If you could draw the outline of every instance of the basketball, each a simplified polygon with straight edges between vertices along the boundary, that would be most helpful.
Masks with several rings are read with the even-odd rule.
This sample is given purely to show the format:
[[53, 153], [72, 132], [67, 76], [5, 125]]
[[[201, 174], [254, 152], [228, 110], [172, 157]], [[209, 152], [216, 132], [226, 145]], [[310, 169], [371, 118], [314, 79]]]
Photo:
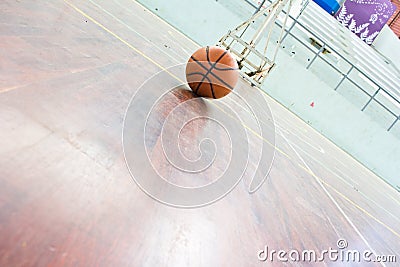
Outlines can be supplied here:
[[202, 97], [218, 99], [223, 97], [230, 93], [233, 90], [237, 83], [239, 75], [237, 62], [231, 54], [226, 50], [220, 47], [212, 46], [208, 46], [199, 49], [192, 55], [188, 61], [186, 68], [186, 78], [189, 86], [195, 94]]

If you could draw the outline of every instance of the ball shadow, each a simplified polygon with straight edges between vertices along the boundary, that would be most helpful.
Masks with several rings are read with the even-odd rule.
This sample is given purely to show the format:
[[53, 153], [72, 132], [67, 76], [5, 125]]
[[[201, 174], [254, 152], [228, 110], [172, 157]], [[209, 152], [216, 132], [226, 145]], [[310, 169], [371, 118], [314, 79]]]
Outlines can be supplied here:
[[[181, 85], [171, 90], [163, 96], [155, 106], [148, 118], [146, 128], [146, 136], [145, 143], [148, 148], [152, 148], [156, 144], [160, 137], [162, 129], [167, 118], [173, 111], [175, 116], [189, 117], [198, 117], [207, 116], [208, 112], [208, 108], [205, 100], [192, 92], [187, 86]], [[204, 126], [204, 123], [201, 119], [199, 123], [198, 121], [195, 128], [191, 129], [194, 135], [198, 131], [199, 127]], [[185, 108], [177, 108], [181, 105], [185, 105]], [[169, 119], [169, 123], [174, 123], [174, 120]], [[176, 127], [180, 127], [183, 125], [178, 125], [178, 119]]]

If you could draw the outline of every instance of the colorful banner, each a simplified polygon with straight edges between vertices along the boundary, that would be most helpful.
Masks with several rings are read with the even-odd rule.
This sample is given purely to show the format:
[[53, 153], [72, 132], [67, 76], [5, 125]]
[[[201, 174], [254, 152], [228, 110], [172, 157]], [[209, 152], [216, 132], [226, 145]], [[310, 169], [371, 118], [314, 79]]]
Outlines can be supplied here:
[[396, 11], [396, 6], [389, 1], [391, 0], [347, 0], [339, 11], [334, 17], [343, 25], [358, 36], [365, 42], [370, 45], [374, 40], [392, 15]]

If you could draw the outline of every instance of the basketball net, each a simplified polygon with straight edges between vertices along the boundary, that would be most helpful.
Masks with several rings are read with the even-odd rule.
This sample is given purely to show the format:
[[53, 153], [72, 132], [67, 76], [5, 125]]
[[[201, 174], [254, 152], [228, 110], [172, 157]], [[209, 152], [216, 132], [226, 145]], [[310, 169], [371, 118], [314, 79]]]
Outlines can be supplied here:
[[[262, 7], [265, 1], [260, 6], [252, 17], [238, 26], [238, 27], [230, 31], [220, 39], [217, 45], [230, 51], [232, 55], [236, 57], [240, 69], [244, 78], [248, 80], [253, 85], [260, 87], [263, 82], [275, 65], [275, 61], [282, 39], [283, 34], [287, 20], [292, 4], [292, 0], [276, 0], [266, 7]], [[285, 6], [289, 2], [288, 10], [287, 10], [283, 25], [275, 46], [271, 45], [271, 38], [275, 22]], [[250, 25], [258, 25], [253, 27]]]

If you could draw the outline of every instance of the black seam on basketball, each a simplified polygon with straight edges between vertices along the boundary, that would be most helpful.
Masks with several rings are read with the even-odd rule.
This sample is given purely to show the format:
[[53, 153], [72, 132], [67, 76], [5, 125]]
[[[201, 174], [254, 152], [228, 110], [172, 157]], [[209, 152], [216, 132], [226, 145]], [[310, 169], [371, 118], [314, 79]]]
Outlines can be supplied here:
[[197, 86], [195, 90], [196, 95], [198, 91], [206, 78], [207, 79], [209, 80], [203, 73], [203, 78], [202, 79]]
[[214, 91], [213, 85], [214, 84], [210, 83], [210, 87], [213, 98], [216, 99]]
[[203, 78], [201, 82], [200, 82], [196, 88], [195, 93], [196, 94], [197, 94], [201, 86], [204, 82], [204, 80], [207, 80], [209, 84], [212, 84], [211, 80], [203, 74]]
[[215, 77], [217, 79], [227, 87], [228, 87], [228, 89], [232, 90], [234, 89], [231, 85], [227, 83], [223, 80], [217, 75], [213, 73], [210, 74]]
[[[204, 74], [200, 72], [193, 72], [191, 73], [186, 75], [188, 76], [199, 75], [203, 77], [204, 79]], [[198, 91], [202, 83], [202, 81], [196, 88], [194, 91], [194, 92], [196, 95]], [[193, 83], [192, 81], [191, 83]]]
[[214, 66], [225, 56], [228, 52], [226, 49], [223, 54], [215, 61]]
[[[214, 68], [216, 68], [218, 70], [222, 70], [224, 69], [219, 69], [216, 67], [215, 67], [217, 64], [228, 52], [226, 49], [223, 54], [213, 63], [212, 64], [210, 60], [209, 57], [209, 48], [207, 45], [206, 50], [206, 54], [208, 63], [210, 63], [211, 65], [210, 71], [211, 70]], [[205, 70], [209, 70], [202, 64], [200, 63], [203, 61], [200, 61], [193, 57], [193, 55], [192, 54], [191, 59], [192, 59], [198, 64], [204, 68]], [[238, 70], [238, 68], [234, 68], [231, 70]], [[222, 65], [224, 65], [223, 63]]]
[[210, 67], [204, 75], [202, 80], [201, 81], [198, 85], [196, 89], [196, 94], [197, 92], [202, 84], [203, 84], [205, 79], [206, 79], [209, 81], [210, 85], [211, 83], [210, 79], [207, 78], [208, 74], [210, 74], [214, 67], [218, 62], [218, 61], [222, 59], [222, 57], [227, 53], [224, 53], [213, 65], [211, 62], [209, 56], [209, 46], [207, 46], [206, 49], [206, 57], [208, 62], [211, 66]]
[[[201, 75], [203, 77], [201, 81], [196, 88], [195, 90], [194, 88], [194, 92], [196, 95], [200, 87], [203, 83], [205, 77], [204, 73], [196, 72], [191, 72], [193, 73], [188, 73], [187, 76], [196, 75]], [[191, 59], [192, 59], [204, 69], [207, 70], [207, 68], [200, 63], [201, 62], [197, 60], [197, 59], [192, 56], [191, 55]]]
[[[238, 68], [220, 68], [216, 66], [219, 61], [228, 53], [228, 50], [225, 50], [224, 52], [217, 60], [213, 65], [211, 68], [213, 69], [222, 70], [220, 71], [233, 70], [238, 70]], [[207, 52], [207, 59], [210, 64], [212, 64], [209, 59], [209, 55]], [[222, 65], [224, 65], [223, 63]]]
[[[204, 61], [200, 61], [195, 58], [192, 55], [191, 60], [192, 58], [194, 62], [188, 62], [191, 63], [195, 63], [202, 67], [203, 69], [207, 71], [209, 69], [200, 62], [206, 62]], [[239, 70], [239, 68], [224, 68], [214, 67], [214, 69], [221, 71], [226, 71], [230, 70], [234, 71], [235, 70]], [[223, 65], [225, 64], [220, 64]]]
[[233, 70], [231, 71], [238, 70], [240, 69], [238, 68], [223, 68], [215, 67], [216, 70], [222, 71], [226, 71]]
[[[216, 97], [215, 96], [211, 81], [208, 77], [208, 74], [210, 74], [216, 78], [227, 87], [231, 90], [235, 89], [231, 86], [231, 85], [227, 83], [218, 76], [216, 74], [212, 73], [212, 70], [215, 69], [221, 71], [234, 70], [238, 70], [237, 68], [227, 69], [220, 69], [216, 66], [221, 59], [229, 52], [226, 49], [214, 63], [211, 63], [209, 56], [209, 46], [207, 46], [206, 49], [206, 55], [208, 63], [211, 65], [210, 68], [205, 67], [201, 62], [192, 56], [191, 57], [194, 61], [195, 62], [203, 68], [206, 72], [205, 74], [201, 74], [203, 77], [201, 81], [199, 83], [194, 91], [196, 95], [197, 94], [201, 86], [204, 82], [205, 78], [209, 82], [214, 99]], [[190, 75], [192, 74], [187, 74]]]
[[[230, 84], [227, 83], [218, 76], [213, 73], [210, 74], [212, 75], [227, 87], [227, 89], [234, 90], [234, 86], [233, 88]], [[212, 80], [207, 76], [203, 76], [204, 78], [197, 87], [195, 91], [196, 95], [201, 85], [204, 83], [204, 79], [208, 79], [206, 80], [210, 83], [208, 84], [214, 84], [210, 81]], [[205, 74], [199, 73], [193, 73], [199, 75], [203, 75]]]
[[[207, 76], [202, 73], [198, 72], [193, 73], [193, 75], [202, 75], [203, 77], [199, 84], [198, 85], [195, 90], [196, 95], [198, 90], [200, 86], [204, 83], [204, 79], [207, 79], [211, 84], [211, 80], [208, 78], [208, 74]], [[231, 85], [227, 83], [218, 76], [216, 74], [212, 73], [210, 74], [223, 84], [229, 89], [232, 90], [235, 88], [231, 86]], [[192, 75], [192, 73], [186, 75], [188, 75], [188, 76]]]
[[204, 73], [198, 72], [193, 72], [186, 75], [188, 76], [199, 75], [204, 76]]
[[206, 55], [207, 61], [211, 64], [212, 64], [209, 57], [209, 46], [207, 46], [206, 49]]
[[[199, 65], [206, 71], [209, 69], [200, 62], [206, 62], [204, 61], [200, 61], [195, 58], [196, 57], [191, 56], [191, 58], [195, 63]], [[239, 68], [220, 68], [215, 66], [214, 69], [216, 69], [222, 71], [235, 70], [239, 70]], [[209, 64], [213, 64], [209, 61], [208, 62]], [[188, 62], [191, 63], [193, 62]], [[223, 65], [225, 64], [220, 64]]]
[[[209, 61], [209, 62], [211, 65], [211, 66], [207, 71], [204, 76], [205, 79], [211, 72], [212, 75], [212, 71], [218, 62], [226, 55], [228, 51], [226, 49], [224, 52], [213, 64]], [[199, 86], [203, 83], [204, 79], [203, 79], [200, 84]], [[208, 48], [207, 46], [206, 50], [207, 52], [207, 48]], [[214, 75], [215, 77], [217, 76], [215, 75]], [[219, 80], [221, 80], [220, 78]]]
[[[229, 51], [225, 50], [223, 54], [222, 52], [222, 56], [221, 54], [220, 57], [212, 64], [210, 68], [205, 75], [206, 78], [209, 74], [211, 74], [215, 77], [217, 77], [216, 75], [212, 73], [212, 71], [218, 63], [227, 53]], [[219, 78], [217, 79], [221, 81], [221, 79]], [[210, 62], [209, 62], [210, 64], [212, 63]]]
[[207, 78], [208, 75], [213, 68], [212, 64], [210, 60], [210, 48], [208, 45], [206, 48], [206, 56], [208, 64], [212, 65], [211, 66], [211, 68], [207, 69], [206, 68], [207, 72], [204, 74], [203, 75], [203, 80], [202, 78], [200, 82], [197, 86], [195, 91], [196, 95], [199, 90], [201, 86], [204, 82], [204, 81], [206, 78], [211, 85], [211, 83], [210, 79]]
[[[208, 70], [208, 68], [204, 66], [201, 62], [202, 62], [204, 61], [199, 61], [193, 57], [191, 57], [194, 61], [206, 71]], [[228, 84], [221, 79], [219, 78], [221, 77], [217, 76], [213, 73], [211, 73], [215, 78], [216, 76], [216, 78], [227, 86], [229, 87], [229, 89], [233, 90], [233, 87]], [[200, 74], [204, 76], [204, 74], [202, 73]], [[231, 69], [234, 70], [239, 70], [237, 69]], [[220, 69], [214, 68], [218, 70]], [[187, 75], [189, 75], [188, 73]]]
[[[210, 71], [211, 69], [212, 71], [212, 65], [210, 69], [208, 69], [203, 66], [207, 72], [204, 75], [203, 73], [203, 77], [202, 79], [197, 86], [195, 90], [196, 95], [201, 86], [204, 82], [204, 81], [207, 77]], [[209, 46], [207, 46], [206, 49], [206, 57], [209, 64], [211, 64], [209, 57]], [[190, 57], [197, 61], [198, 62], [200, 61], [196, 60], [193, 56]], [[208, 78], [207, 80], [211, 83], [211, 82]], [[200, 64], [201, 66], [203, 65], [201, 64]]]
[[[203, 76], [202, 80], [200, 82], [196, 88], [195, 90], [194, 88], [194, 92], [196, 95], [200, 87], [203, 83], [204, 81], [205, 75], [204, 73], [196, 72], [192, 75], [197, 74]], [[208, 69], [202, 64], [200, 63], [202, 62], [193, 57], [193, 56], [192, 54], [191, 59], [192, 59], [205, 70], [207, 71]], [[190, 73], [186, 75], [188, 75], [189, 76], [193, 74], [191, 73]]]
[[[206, 79], [210, 85], [211, 86], [212, 85], [211, 81], [208, 77], [204, 77], [204, 79]], [[197, 93], [200, 88], [200, 86], [197, 87], [199, 88], [196, 88], [195, 94], [197, 94]], [[200, 85], [203, 84], [203, 80], [200, 84]]]
[[199, 61], [193, 57], [191, 57], [195, 62], [196, 63], [199, 65], [206, 71], [209, 69], [200, 62], [205, 62], [203, 61]]
[[[227, 86], [230, 90], [233, 90], [233, 87], [224, 81], [218, 76], [215, 74], [211, 72], [210, 71], [211, 75], [212, 75], [216, 78], [221, 82]], [[226, 49], [223, 54], [220, 56], [212, 67], [211, 70], [216, 67], [216, 65], [228, 52]]]
[[[215, 77], [217, 79], [227, 87], [228, 87], [228, 89], [232, 90], [234, 89], [231, 85], [227, 83], [218, 76], [216, 74], [212, 73], [210, 74]], [[204, 70], [208, 70], [200, 61], [196, 61]], [[201, 76], [206, 77], [206, 75], [202, 73], [198, 72], [194, 72], [194, 74], [203, 75]], [[204, 80], [203, 78], [202, 80], [199, 85], [199, 86], [203, 84]], [[197, 87], [195, 90], [195, 93], [197, 93], [198, 89]], [[190, 73], [186, 75], [190, 76], [192, 74]]]

